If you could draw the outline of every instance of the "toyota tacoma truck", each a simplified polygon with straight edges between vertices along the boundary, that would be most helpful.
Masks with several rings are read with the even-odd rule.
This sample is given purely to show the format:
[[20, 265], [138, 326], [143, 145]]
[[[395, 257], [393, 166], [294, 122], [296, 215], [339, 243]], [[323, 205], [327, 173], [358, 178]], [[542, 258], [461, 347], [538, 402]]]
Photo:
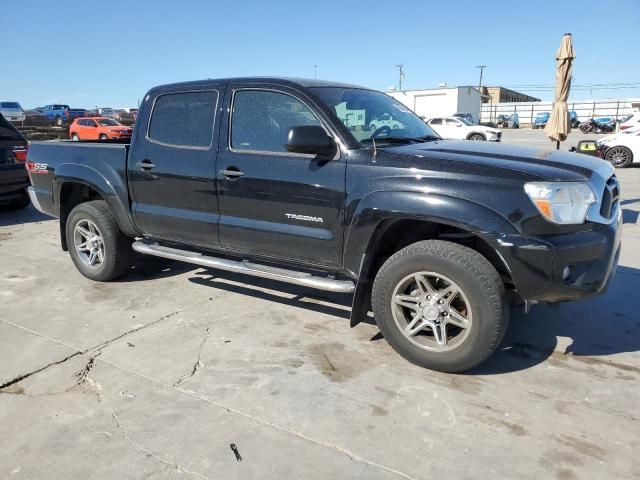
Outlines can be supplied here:
[[[401, 355], [415, 364], [440, 371], [461, 372], [482, 363], [497, 347], [506, 332], [511, 302], [530, 304], [576, 300], [604, 292], [614, 273], [620, 252], [621, 218], [619, 185], [611, 165], [603, 160], [573, 153], [484, 142], [444, 141], [412, 111], [386, 94], [361, 87], [321, 81], [268, 78], [237, 78], [180, 83], [152, 88], [144, 97], [131, 143], [33, 142], [26, 163], [32, 185], [29, 191], [32, 202], [42, 212], [59, 218], [61, 245], [84, 276], [96, 281], [110, 281], [128, 272], [134, 252], [353, 296], [352, 324], [372, 312], [385, 339]], [[347, 126], [354, 115], [364, 115], [365, 123], [388, 114], [400, 127], [371, 129]]]

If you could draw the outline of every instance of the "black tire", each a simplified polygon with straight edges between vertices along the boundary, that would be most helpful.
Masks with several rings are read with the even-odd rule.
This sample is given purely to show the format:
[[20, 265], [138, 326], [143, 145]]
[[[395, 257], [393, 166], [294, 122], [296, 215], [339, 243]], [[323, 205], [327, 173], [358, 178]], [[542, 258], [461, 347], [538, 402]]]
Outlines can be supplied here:
[[[77, 205], [71, 212], [68, 218], [66, 226], [66, 240], [69, 253], [77, 269], [86, 277], [92, 280], [104, 282], [113, 280], [124, 274], [131, 265], [133, 256], [131, 246], [131, 239], [125, 236], [120, 230], [114, 217], [105, 202], [101, 200], [96, 200]], [[92, 266], [85, 264], [76, 248], [74, 240], [74, 231], [77, 223], [88, 220], [93, 223], [97, 228], [101, 236], [104, 247], [104, 261], [98, 265]]]
[[63, 125], [63, 119], [60, 117], [56, 117], [55, 122], [56, 125], [60, 127]]
[[[441, 240], [429, 240], [415, 243], [397, 252], [386, 261], [377, 273], [372, 290], [372, 300], [376, 323], [387, 341], [397, 353], [414, 364], [437, 371], [455, 373], [466, 371], [485, 361], [496, 349], [506, 333], [509, 315], [509, 306], [506, 301], [504, 286], [498, 273], [484, 257], [470, 248]], [[404, 334], [395, 320], [392, 309], [394, 289], [410, 276], [419, 272], [433, 272], [446, 277], [456, 283], [468, 302], [471, 315], [470, 327], [462, 341], [450, 350], [439, 351], [427, 349], [417, 345]]]
[[105, 134], [100, 134], [99, 136], [99, 140], [103, 141], [108, 139], [107, 135]]
[[79, 137], [78, 134], [74, 133], [72, 133], [71, 138], [72, 141], [77, 142], [79, 141]]
[[614, 167], [619, 168], [625, 168], [630, 166], [633, 162], [633, 152], [628, 148], [624, 146], [615, 146], [608, 148], [605, 154], [605, 160], [609, 161]]
[[467, 138], [467, 140], [476, 141], [486, 141], [486, 137], [482, 134], [478, 133], [471, 133]]

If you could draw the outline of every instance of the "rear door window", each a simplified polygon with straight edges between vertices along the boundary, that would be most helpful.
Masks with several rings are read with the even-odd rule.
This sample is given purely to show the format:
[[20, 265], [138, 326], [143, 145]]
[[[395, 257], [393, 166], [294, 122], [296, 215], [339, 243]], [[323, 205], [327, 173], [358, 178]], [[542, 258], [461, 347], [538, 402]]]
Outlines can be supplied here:
[[218, 100], [218, 91], [200, 91], [198, 92], [184, 92], [161, 95], [156, 99], [151, 116], [147, 136], [150, 141], [170, 146], [206, 149], [211, 147], [212, 143], [215, 114]]

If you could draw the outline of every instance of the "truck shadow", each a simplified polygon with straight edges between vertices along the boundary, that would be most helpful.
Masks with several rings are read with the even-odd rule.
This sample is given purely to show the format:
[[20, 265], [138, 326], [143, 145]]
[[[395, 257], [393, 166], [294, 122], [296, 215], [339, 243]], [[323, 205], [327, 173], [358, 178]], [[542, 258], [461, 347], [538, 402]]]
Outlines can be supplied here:
[[38, 211], [31, 205], [26, 208], [18, 210], [9, 209], [4, 206], [0, 206], [0, 227], [5, 227], [15, 225], [48, 221], [54, 220], [53, 218], [43, 214]]
[[[512, 310], [509, 329], [503, 341], [493, 356], [484, 364], [466, 373], [470, 375], [489, 375], [509, 373], [527, 369], [548, 361], [555, 366], [560, 362], [577, 362], [577, 368], [589, 369], [604, 366], [616, 367], [619, 372], [640, 372], [640, 367], [625, 364], [610, 356], [622, 353], [640, 351], [640, 318], [637, 314], [637, 293], [640, 289], [640, 269], [620, 266], [614, 280], [607, 293], [595, 298], [553, 306], [539, 305], [533, 307], [530, 313], [525, 315], [522, 308], [517, 307]], [[189, 273], [188, 280], [195, 284], [333, 316], [349, 321], [352, 296], [318, 291], [299, 286], [217, 270], [203, 268], [162, 259], [141, 258], [134, 266], [130, 274], [119, 281], [132, 282]], [[375, 326], [375, 320], [369, 316], [363, 322]], [[379, 341], [384, 337], [378, 332], [370, 341]]]
[[640, 318], [637, 313], [637, 297], [640, 286], [640, 269], [620, 266], [609, 290], [601, 296], [577, 302], [562, 304], [555, 307], [542, 305], [534, 307], [526, 316], [520, 307], [513, 310], [509, 330], [499, 349], [489, 360], [469, 373], [486, 375], [506, 373], [526, 369], [546, 361], [575, 361], [587, 368], [609, 365], [622, 371], [633, 371], [640, 374], [640, 368], [621, 363], [609, 356], [627, 352], [636, 352], [640, 350]]

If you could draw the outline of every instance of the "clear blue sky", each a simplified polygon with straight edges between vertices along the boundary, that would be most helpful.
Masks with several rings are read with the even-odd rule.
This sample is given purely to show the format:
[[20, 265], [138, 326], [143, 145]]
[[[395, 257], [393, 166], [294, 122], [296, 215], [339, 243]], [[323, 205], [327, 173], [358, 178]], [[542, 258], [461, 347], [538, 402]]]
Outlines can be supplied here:
[[[398, 82], [396, 64], [405, 64], [405, 88], [435, 87], [441, 81], [449, 85], [478, 84], [478, 64], [487, 64], [483, 85], [552, 85], [554, 81], [554, 55], [564, 32], [573, 32], [576, 57], [573, 84], [636, 82], [635, 88], [572, 91], [571, 99], [640, 97], [640, 0], [493, 1], [489, 0], [394, 1], [352, 0], [307, 2], [303, 0], [218, 1], [110, 0], [106, 1], [26, 0], [2, 0], [2, 23], [0, 99], [20, 101], [26, 108], [59, 101], [79, 107], [108, 106], [134, 106], [149, 88], [157, 84], [195, 79], [245, 75], [314, 76], [313, 64], [318, 64], [318, 78], [345, 81], [385, 90]], [[531, 92], [535, 96], [552, 100], [552, 91]]]

